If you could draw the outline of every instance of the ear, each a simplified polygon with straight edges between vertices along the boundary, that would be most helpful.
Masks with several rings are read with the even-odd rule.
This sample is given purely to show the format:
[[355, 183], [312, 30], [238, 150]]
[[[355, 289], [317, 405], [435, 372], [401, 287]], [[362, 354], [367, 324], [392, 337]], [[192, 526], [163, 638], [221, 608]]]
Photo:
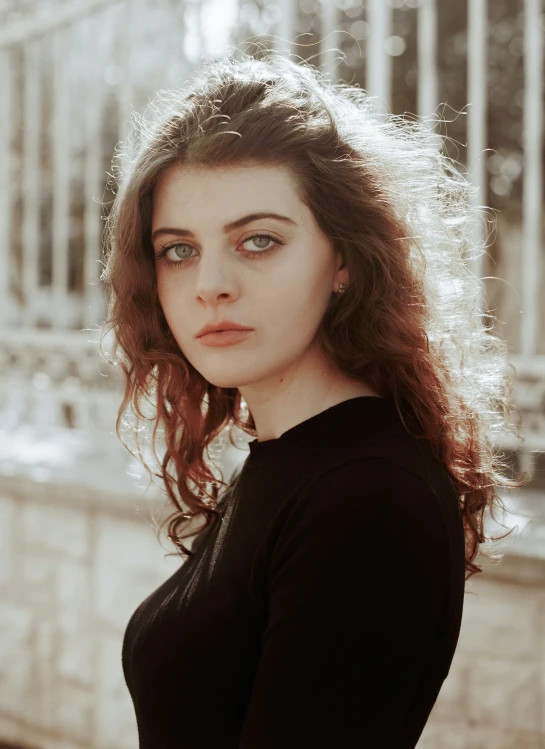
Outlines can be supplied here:
[[350, 284], [350, 276], [348, 267], [339, 249], [335, 249], [335, 253], [336, 271], [333, 280], [333, 290], [336, 294], [339, 288], [339, 284], [344, 284], [347, 288]]

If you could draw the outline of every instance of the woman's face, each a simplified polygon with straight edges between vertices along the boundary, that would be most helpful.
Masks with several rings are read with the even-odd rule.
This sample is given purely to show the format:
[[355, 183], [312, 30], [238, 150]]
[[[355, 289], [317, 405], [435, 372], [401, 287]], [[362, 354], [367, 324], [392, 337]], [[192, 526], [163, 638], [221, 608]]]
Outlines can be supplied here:
[[[289, 168], [257, 165], [238, 165], [230, 168], [215, 169], [175, 166], [164, 172], [153, 194], [152, 235], [159, 298], [167, 322], [182, 352], [207, 381], [219, 387], [254, 388], [291, 378], [297, 370], [304, 371], [305, 358], [316, 356], [316, 334], [332, 294], [348, 277], [327, 238], [317, 226], [310, 211], [299, 199]], [[206, 345], [197, 336], [202, 326], [228, 319], [252, 330], [235, 344], [215, 347]], [[275, 213], [285, 219], [266, 217], [245, 221], [245, 217], [258, 213]], [[165, 247], [169, 248], [161, 260], [157, 256]], [[270, 237], [260, 238], [255, 234], [266, 234]]]

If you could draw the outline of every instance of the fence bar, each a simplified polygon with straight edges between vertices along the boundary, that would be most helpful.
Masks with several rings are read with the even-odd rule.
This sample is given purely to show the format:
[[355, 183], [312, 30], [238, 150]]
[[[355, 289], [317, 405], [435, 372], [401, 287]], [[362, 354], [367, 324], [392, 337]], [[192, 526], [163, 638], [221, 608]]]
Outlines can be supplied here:
[[131, 105], [134, 105], [134, 98], [135, 92], [132, 80], [132, 57], [135, 40], [135, 29], [136, 23], [135, 4], [136, 0], [126, 0], [126, 5], [123, 13], [119, 13], [116, 22], [119, 29], [119, 35], [120, 65], [122, 73], [122, 78], [119, 90], [118, 107], [118, 140], [124, 140], [127, 133], [126, 122], [131, 116]]
[[539, 0], [525, 0], [524, 11], [524, 90], [523, 145], [524, 158], [522, 207], [523, 217], [523, 229], [521, 287], [524, 292], [521, 296], [522, 312], [520, 323], [521, 355], [528, 357], [537, 353], [540, 322], [538, 318], [540, 307], [540, 297], [539, 293], [542, 276], [542, 249], [541, 220], [543, 193], [542, 177], [543, 105], [543, 27], [541, 23]]
[[15, 303], [11, 295], [10, 284], [10, 248], [12, 199], [11, 180], [11, 151], [12, 129], [11, 122], [12, 100], [13, 70], [11, 49], [0, 49], [0, 197], [0, 259], [0, 326], [4, 326], [15, 321]]
[[339, 55], [337, 48], [337, 36], [335, 32], [338, 30], [339, 14], [339, 10], [336, 3], [325, 3], [320, 6], [321, 28], [320, 53], [320, 58], [322, 72], [333, 82], [336, 83], [335, 62]]
[[23, 324], [31, 326], [36, 324], [38, 316], [38, 284], [40, 224], [40, 197], [41, 167], [40, 149], [41, 115], [41, 76], [40, 41], [30, 41], [24, 47], [23, 151], [23, 184], [22, 257]]
[[[418, 79], [417, 102], [417, 114], [424, 119], [429, 117], [435, 112], [438, 102], [437, 48], [437, 13], [436, 0], [423, 0], [418, 10], [417, 29], [417, 61]], [[435, 122], [429, 122], [431, 129], [435, 127]]]
[[[487, 119], [487, 0], [468, 0], [468, 50], [467, 61], [468, 97], [469, 105], [468, 110], [467, 133], [468, 150], [467, 154], [468, 170], [470, 181], [480, 189], [476, 199], [478, 204], [485, 205], [487, 198], [486, 156], [484, 151], [486, 147]], [[483, 275], [483, 254], [472, 261], [472, 270], [480, 279]], [[479, 224], [474, 227], [473, 242], [478, 243], [483, 242], [485, 227]]]
[[[102, 322], [103, 302], [99, 281], [100, 271], [102, 226], [100, 220], [102, 210], [100, 205], [103, 169], [102, 164], [102, 149], [101, 128], [104, 94], [104, 85], [100, 80], [103, 69], [103, 61], [96, 60], [91, 75], [91, 80], [87, 81], [85, 120], [84, 179], [84, 250], [83, 281], [83, 324], [91, 328], [98, 323]], [[91, 44], [93, 35], [97, 35], [97, 23], [89, 18], [86, 23], [86, 42]]]
[[291, 43], [293, 43], [295, 34], [295, 24], [297, 16], [297, 0], [279, 0], [278, 4], [279, 8], [279, 20], [273, 40], [273, 47], [278, 50], [282, 50], [286, 49], [289, 55], [291, 47]]
[[391, 19], [392, 9], [389, 3], [379, 0], [368, 0], [369, 36], [367, 42], [367, 48], [368, 52], [366, 74], [366, 88], [371, 96], [378, 97], [377, 108], [386, 111], [391, 108], [392, 70], [392, 57], [386, 52], [386, 43], [391, 34]]
[[68, 327], [70, 316], [68, 306], [68, 258], [70, 222], [69, 217], [70, 201], [70, 112], [66, 52], [68, 48], [66, 36], [67, 31], [55, 31], [53, 42], [54, 69], [53, 82], [53, 119], [52, 134], [53, 176], [52, 287], [53, 314], [52, 323], [59, 328]]

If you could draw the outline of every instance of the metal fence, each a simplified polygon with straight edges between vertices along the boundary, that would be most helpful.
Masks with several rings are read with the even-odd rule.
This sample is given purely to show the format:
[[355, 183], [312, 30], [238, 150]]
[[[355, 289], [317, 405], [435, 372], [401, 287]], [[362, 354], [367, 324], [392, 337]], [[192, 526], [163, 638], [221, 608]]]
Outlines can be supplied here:
[[[239, 45], [248, 27], [288, 53], [302, 54], [296, 44], [302, 13], [321, 29], [312, 60], [334, 79], [338, 72], [340, 19], [343, 13], [357, 19], [365, 47], [365, 89], [389, 108], [393, 96], [392, 67], [398, 38], [392, 34], [392, 13], [404, 3], [415, 11], [417, 27], [417, 115], [428, 119], [439, 106], [438, 29], [438, 0], [279, 0], [275, 2], [235, 0], [153, 0], [59, 0], [30, 6], [17, 18], [8, 4], [0, 7], [0, 122], [0, 364], [31, 384], [36, 372], [46, 373], [54, 385], [66, 377], [80, 377], [73, 340], [81, 341], [81, 329], [97, 329], [105, 317], [106, 302], [100, 283], [103, 217], [113, 196], [107, 190], [107, 174], [116, 142], [123, 137], [131, 109], [141, 110], [154, 91], [181, 83], [201, 59], [220, 54], [230, 45]], [[545, 451], [545, 359], [544, 306], [539, 292], [543, 277], [542, 226], [543, 180], [543, 43], [545, 16], [539, 0], [524, 0], [522, 37], [524, 66], [522, 210], [520, 249], [510, 267], [520, 291], [520, 303], [505, 311], [515, 339], [511, 359], [517, 370], [517, 403], [527, 418], [523, 470], [532, 470], [533, 450]], [[467, 0], [467, 168], [472, 182], [480, 188], [479, 201], [486, 204], [487, 91], [487, 0]], [[212, 19], [221, 20], [222, 41], [209, 35]], [[484, 269], [482, 256], [473, 269], [482, 277]], [[51, 363], [51, 357], [65, 361], [64, 369]]]

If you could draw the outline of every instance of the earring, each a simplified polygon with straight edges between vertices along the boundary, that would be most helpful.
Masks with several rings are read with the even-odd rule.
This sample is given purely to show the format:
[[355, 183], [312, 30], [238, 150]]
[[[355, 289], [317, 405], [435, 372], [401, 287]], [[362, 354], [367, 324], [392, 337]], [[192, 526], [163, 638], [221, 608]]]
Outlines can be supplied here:
[[342, 283], [339, 284], [339, 289], [338, 293], [341, 294], [343, 294], [346, 290], [346, 285]]

